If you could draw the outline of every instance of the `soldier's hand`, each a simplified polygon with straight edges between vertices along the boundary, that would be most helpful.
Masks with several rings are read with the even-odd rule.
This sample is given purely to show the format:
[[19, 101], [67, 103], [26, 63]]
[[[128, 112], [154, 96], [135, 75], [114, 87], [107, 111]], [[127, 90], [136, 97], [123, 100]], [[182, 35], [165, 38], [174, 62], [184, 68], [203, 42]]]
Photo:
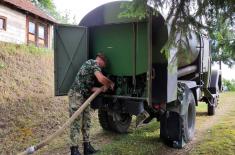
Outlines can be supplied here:
[[102, 92], [106, 92], [108, 89], [108, 87], [107, 86], [103, 86], [102, 88]]
[[110, 86], [110, 88], [113, 92], [115, 84], [112, 82]]
[[99, 88], [98, 87], [94, 87], [90, 90], [93, 92], [97, 91]]

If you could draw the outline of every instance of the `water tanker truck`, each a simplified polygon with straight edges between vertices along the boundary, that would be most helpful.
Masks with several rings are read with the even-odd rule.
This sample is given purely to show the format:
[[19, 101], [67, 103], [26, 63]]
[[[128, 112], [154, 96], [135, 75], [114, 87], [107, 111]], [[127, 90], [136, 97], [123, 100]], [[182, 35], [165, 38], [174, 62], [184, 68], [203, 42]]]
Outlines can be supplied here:
[[198, 105], [199, 101], [206, 102], [208, 106], [208, 115], [214, 115], [218, 101], [219, 93], [221, 86], [221, 75], [219, 71], [211, 71], [211, 65], [210, 42], [208, 37], [193, 33], [189, 40], [189, 45], [186, 46], [187, 52], [177, 51], [177, 48], [171, 48], [166, 55], [162, 50], [169, 37], [169, 29], [165, 22], [164, 18], [159, 12], [158, 16], [150, 16], [146, 19], [120, 18], [118, 16], [123, 10], [119, 7], [123, 2], [111, 2], [98, 7], [87, 14], [81, 21], [79, 25], [55, 25], [54, 33], [55, 63], [55, 96], [62, 96], [67, 94], [81, 65], [87, 60], [95, 57], [98, 52], [103, 51], [108, 60], [108, 67], [102, 72], [115, 82], [115, 90], [107, 92], [99, 96], [92, 102], [91, 106], [98, 110], [98, 116], [101, 127], [105, 130], [121, 133], [126, 133], [130, 125], [133, 115], [137, 116], [145, 111], [148, 112], [149, 116], [144, 123], [148, 123], [155, 118], [160, 122], [160, 136], [166, 144], [177, 148], [181, 148], [193, 138], [195, 129], [195, 120], [196, 112], [195, 107]]

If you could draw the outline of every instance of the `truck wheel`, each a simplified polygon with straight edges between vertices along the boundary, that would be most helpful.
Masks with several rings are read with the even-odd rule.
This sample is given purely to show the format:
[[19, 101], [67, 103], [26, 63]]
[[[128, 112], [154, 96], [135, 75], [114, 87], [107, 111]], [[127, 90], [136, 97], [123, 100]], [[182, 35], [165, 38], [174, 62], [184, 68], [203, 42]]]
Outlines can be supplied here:
[[208, 115], [211, 116], [215, 115], [215, 110], [217, 103], [217, 99], [213, 99], [212, 97], [211, 101], [211, 105], [210, 103], [206, 103], [208, 104]]
[[195, 123], [196, 115], [195, 104], [195, 100], [192, 92], [190, 90], [188, 98], [189, 105], [188, 103], [188, 110], [186, 114], [182, 116], [182, 121], [183, 119], [182, 126], [183, 124], [182, 129], [182, 134], [185, 142], [187, 143], [193, 139], [195, 130]]
[[104, 130], [111, 131], [112, 129], [109, 123], [107, 110], [99, 109], [98, 110], [98, 114], [99, 122], [101, 126]]
[[99, 122], [101, 126], [104, 130], [110, 131], [114, 131], [120, 133], [126, 133], [131, 123], [132, 118], [129, 114], [121, 113], [112, 112], [114, 113], [108, 113], [108, 111], [103, 109], [99, 109], [98, 112]]
[[130, 114], [122, 113], [117, 113], [115, 112], [108, 116], [109, 123], [111, 127], [115, 132], [120, 133], [126, 133], [131, 123], [132, 118]]
[[195, 130], [195, 123], [196, 115], [195, 104], [195, 100], [192, 91], [189, 89], [185, 89], [182, 93], [186, 95], [182, 95], [184, 98], [178, 101], [180, 104], [178, 108], [182, 110], [182, 108], [184, 112], [170, 111], [165, 112], [161, 119], [160, 126], [160, 136], [164, 141], [166, 144], [172, 147], [178, 148], [182, 148], [183, 147], [185, 143], [187, 143], [193, 139]]

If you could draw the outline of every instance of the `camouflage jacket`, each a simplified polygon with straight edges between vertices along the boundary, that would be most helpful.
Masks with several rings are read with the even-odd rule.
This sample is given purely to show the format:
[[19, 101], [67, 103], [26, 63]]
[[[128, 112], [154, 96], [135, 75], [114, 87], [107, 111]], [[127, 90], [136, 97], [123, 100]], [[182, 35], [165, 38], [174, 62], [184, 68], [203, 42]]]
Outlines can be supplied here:
[[82, 65], [77, 74], [71, 88], [72, 89], [78, 92], [84, 96], [86, 98], [90, 96], [91, 94], [91, 88], [94, 87], [96, 79], [95, 74], [93, 74], [97, 71], [101, 71], [101, 69], [97, 64], [95, 60], [89, 59], [91, 60], [88, 60]]

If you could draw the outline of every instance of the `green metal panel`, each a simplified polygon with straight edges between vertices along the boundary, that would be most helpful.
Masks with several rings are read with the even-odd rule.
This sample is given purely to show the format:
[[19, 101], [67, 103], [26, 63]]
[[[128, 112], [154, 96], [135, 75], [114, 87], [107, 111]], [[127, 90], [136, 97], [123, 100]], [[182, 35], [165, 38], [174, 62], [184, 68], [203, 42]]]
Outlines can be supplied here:
[[148, 68], [148, 40], [147, 23], [145, 22], [141, 23], [137, 23], [137, 49], [136, 54], [137, 52], [136, 59], [136, 71], [137, 75], [142, 73], [147, 72]]
[[90, 54], [91, 54], [93, 58], [99, 51], [103, 51], [107, 57], [109, 62], [108, 64], [107, 71], [108, 73], [112, 73], [114, 75], [132, 75], [133, 67], [133, 57], [132, 59], [133, 43], [132, 24], [122, 24], [120, 25], [111, 25], [99, 27], [95, 27], [90, 30], [90, 40], [91, 38], [90, 47]]
[[[123, 76], [129, 76], [133, 75], [134, 71], [134, 43], [135, 39], [134, 38], [134, 34], [133, 23], [126, 23], [126, 24], [104, 25], [106, 26], [94, 27], [90, 28], [90, 53], [91, 57], [95, 57], [96, 54], [101, 51], [104, 52], [108, 59], [108, 66], [106, 70], [107, 73], [111, 73], [112, 75]], [[136, 47], [137, 45], [136, 52], [136, 74], [140, 74], [147, 71], [147, 28], [146, 23], [140, 23], [137, 29]]]
[[56, 25], [54, 29], [54, 43], [55, 49], [54, 53], [55, 57], [54, 59], [55, 61], [54, 65], [55, 69], [55, 95], [57, 96], [66, 95], [72, 84], [80, 66], [86, 61], [88, 57], [87, 40], [87, 28], [83, 27], [68, 25]]

